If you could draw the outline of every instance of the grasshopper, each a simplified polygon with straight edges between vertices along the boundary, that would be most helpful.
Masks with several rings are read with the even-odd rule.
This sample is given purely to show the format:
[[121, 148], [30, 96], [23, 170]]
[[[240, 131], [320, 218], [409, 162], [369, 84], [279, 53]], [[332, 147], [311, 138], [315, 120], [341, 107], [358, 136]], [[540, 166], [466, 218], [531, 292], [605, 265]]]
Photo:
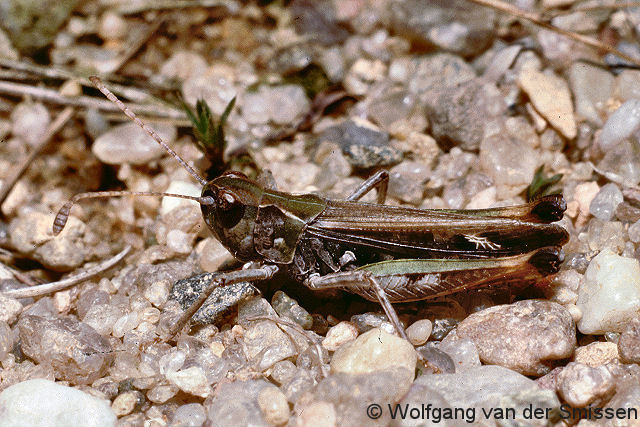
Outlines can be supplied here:
[[[345, 200], [331, 200], [312, 194], [294, 195], [263, 186], [238, 172], [228, 172], [208, 182], [162, 141], [155, 131], [140, 120], [96, 78], [91, 81], [127, 115], [176, 158], [203, 187], [200, 198], [170, 194], [115, 191], [77, 194], [63, 206], [54, 220], [53, 231], [57, 235], [66, 224], [72, 204], [82, 199], [126, 195], [174, 196], [195, 200], [200, 204], [204, 219], [214, 236], [239, 260], [249, 263], [243, 270], [210, 274], [208, 287], [168, 332], [171, 337], [180, 331], [215, 288], [241, 282], [270, 279], [281, 269], [310, 289], [342, 289], [379, 302], [400, 336], [406, 336], [392, 304], [429, 299], [462, 291], [500, 285], [530, 285], [557, 272], [564, 257], [561, 247], [568, 241], [568, 231], [554, 222], [561, 219], [566, 205], [561, 195], [548, 196], [526, 204], [509, 207], [475, 210], [430, 210], [384, 205], [389, 174], [382, 170], [368, 179]], [[377, 203], [364, 203], [359, 200], [373, 188], [377, 189]]]

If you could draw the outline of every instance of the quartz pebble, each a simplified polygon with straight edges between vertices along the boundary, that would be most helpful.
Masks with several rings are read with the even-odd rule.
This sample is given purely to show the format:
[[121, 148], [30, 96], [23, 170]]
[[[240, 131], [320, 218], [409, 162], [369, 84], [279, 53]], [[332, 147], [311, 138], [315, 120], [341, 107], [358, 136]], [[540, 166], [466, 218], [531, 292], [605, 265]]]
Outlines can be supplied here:
[[[533, 380], [506, 368], [499, 366], [478, 366], [460, 372], [436, 375], [424, 375], [417, 378], [403, 402], [414, 401], [418, 399], [422, 402], [430, 402], [433, 395], [435, 402], [448, 402], [442, 407], [453, 407], [476, 408], [476, 415], [481, 413], [481, 407], [488, 411], [493, 408], [504, 408], [511, 407], [515, 408], [516, 419], [524, 425], [523, 410], [530, 405], [540, 408], [557, 408], [560, 404], [554, 392], [550, 390], [542, 390]], [[469, 423], [475, 421], [468, 418], [463, 418]], [[465, 411], [465, 417], [469, 417], [470, 411]]]
[[[359, 411], [358, 408], [365, 408], [373, 402], [385, 402], [394, 403], [400, 400], [405, 394], [408, 389], [408, 384], [405, 384], [405, 375], [404, 368], [390, 368], [385, 370], [366, 373], [334, 373], [325, 378], [315, 387], [311, 402], [302, 402], [296, 406], [296, 411], [300, 416], [307, 418], [304, 414], [310, 406], [327, 418], [331, 419], [335, 413], [336, 425], [370, 425], [371, 419], [364, 410]], [[381, 425], [387, 425], [390, 421], [390, 415], [385, 411], [381, 411], [381, 417], [375, 421]], [[335, 411], [331, 411], [326, 405], [331, 405]], [[316, 406], [319, 402], [323, 406], [319, 408]]]
[[603, 125], [602, 118], [606, 102], [610, 98], [614, 83], [614, 76], [604, 69], [585, 63], [579, 62], [572, 65], [569, 71], [569, 81], [574, 97], [577, 116], [578, 115], [597, 125]]
[[592, 367], [576, 362], [570, 362], [558, 375], [557, 381], [559, 393], [567, 403], [575, 407], [583, 407], [594, 401], [596, 398], [605, 396], [615, 389], [615, 378], [612, 374], [607, 366]]
[[[165, 191], [167, 193], [178, 194], [196, 197], [201, 197], [201, 188], [193, 183], [177, 180], [171, 182]], [[196, 201], [172, 197], [163, 197], [159, 214], [164, 217], [169, 214], [173, 210], [184, 205], [192, 206], [200, 212], [200, 204]]]
[[200, 256], [200, 261], [199, 259], [200, 267], [206, 272], [217, 272], [221, 266], [234, 260], [233, 256], [216, 238], [207, 238], [204, 242]]
[[522, 138], [510, 135], [503, 127], [495, 125], [488, 125], [480, 146], [479, 160], [483, 170], [493, 181], [497, 185], [503, 187], [512, 187], [521, 188], [531, 182], [537, 165], [537, 155], [535, 150]]
[[171, 427], [198, 427], [203, 425], [207, 419], [204, 407], [198, 403], [190, 403], [178, 407], [173, 415], [171, 423]]
[[0, 360], [3, 360], [10, 350], [11, 351], [13, 348], [14, 342], [14, 338], [13, 333], [6, 321], [0, 320]]
[[12, 126], [12, 131], [13, 135], [20, 138], [30, 145], [35, 146], [43, 139], [46, 134], [51, 121], [49, 110], [41, 103], [24, 102], [17, 105], [13, 110], [11, 114]]
[[576, 348], [573, 359], [573, 361], [584, 364], [591, 367], [595, 367], [618, 361], [618, 344], [611, 342], [594, 342], [584, 346]]
[[21, 303], [17, 300], [13, 298], [5, 296], [0, 293], [0, 322], [5, 322], [11, 324], [16, 320], [18, 316], [22, 311], [23, 307]]
[[113, 401], [111, 406], [116, 416], [121, 417], [130, 414], [135, 408], [137, 404], [141, 402], [143, 398], [140, 392], [136, 391], [128, 391], [117, 396]]
[[574, 117], [570, 91], [566, 82], [561, 78], [551, 73], [543, 73], [531, 68], [527, 68], [522, 71], [518, 77], [518, 82], [524, 91], [529, 97], [536, 110], [555, 128], [567, 138], [572, 139], [576, 137], [577, 133], [577, 128]]
[[[136, 123], [125, 123], [114, 127], [97, 138], [92, 147], [92, 152], [103, 162], [109, 164], [145, 164], [152, 160], [160, 158], [165, 152], [164, 148], [156, 142], [142, 129]], [[157, 123], [153, 128], [159, 134], [163, 141], [169, 145], [175, 140], [177, 133], [175, 127], [167, 124]]]
[[607, 152], [624, 140], [630, 137], [640, 129], [640, 99], [633, 99], [624, 103], [614, 112], [610, 115], [603, 127], [598, 139], [598, 144], [601, 151]]
[[473, 368], [481, 365], [477, 347], [476, 346], [473, 341], [467, 338], [456, 338], [450, 339], [451, 334], [438, 344], [437, 349], [449, 355], [453, 362], [455, 367], [455, 372], [460, 372], [465, 369]]
[[355, 340], [341, 346], [335, 353], [331, 363], [331, 373], [361, 374], [395, 368], [400, 368], [405, 372], [398, 389], [406, 391], [414, 378], [417, 356], [413, 346], [406, 341], [377, 328], [375, 328], [361, 335]]
[[80, 390], [65, 386], [43, 379], [35, 379], [16, 384], [4, 390], [0, 395], [0, 410], [3, 426], [37, 426], [52, 425], [52, 421], [58, 426], [116, 426], [116, 416], [110, 406], [108, 401], [97, 398]]
[[425, 343], [428, 339], [431, 334], [433, 326], [431, 321], [427, 319], [422, 319], [417, 321], [408, 327], [406, 331], [407, 336], [413, 345], [421, 345]]
[[288, 335], [273, 322], [269, 321], [258, 321], [247, 328], [243, 337], [247, 355], [249, 359], [256, 367], [260, 372], [270, 367], [275, 363], [293, 356], [297, 354], [297, 350]]
[[638, 260], [622, 257], [607, 249], [603, 249], [590, 263], [585, 274], [585, 281], [579, 289], [577, 307], [584, 313], [578, 324], [578, 329], [584, 334], [602, 334], [609, 331], [622, 332], [626, 324], [640, 309], [640, 264]]
[[177, 371], [170, 371], [166, 373], [166, 379], [186, 393], [205, 398], [211, 393], [211, 389], [208, 383], [208, 380], [202, 368], [198, 366], [193, 366], [186, 369]]
[[411, 161], [407, 161], [395, 166], [389, 171], [388, 195], [396, 198], [405, 202], [417, 205], [421, 203], [424, 195], [425, 185], [430, 176], [431, 170], [428, 166], [421, 162]]
[[23, 315], [18, 323], [21, 347], [25, 355], [42, 364], [48, 363], [53, 367], [57, 378], [77, 384], [89, 384], [104, 375], [114, 357], [113, 351], [109, 341], [100, 335], [91, 327], [70, 317], [55, 319], [51, 319], [30, 315]]
[[635, 316], [632, 320], [628, 322], [621, 334], [617, 345], [621, 360], [625, 363], [640, 363], [640, 317]]
[[330, 328], [322, 342], [323, 347], [330, 351], [335, 351], [342, 345], [348, 342], [355, 340], [358, 335], [358, 331], [356, 327], [353, 323], [343, 321]]
[[295, 85], [287, 85], [271, 87], [262, 85], [256, 92], [245, 93], [242, 99], [242, 113], [243, 117], [248, 123], [255, 124], [265, 124], [271, 122], [280, 125], [286, 125], [294, 123], [308, 111], [310, 104], [302, 87]]
[[68, 271], [80, 266], [84, 261], [87, 254], [87, 247], [83, 239], [87, 227], [84, 223], [71, 216], [62, 232], [55, 239], [52, 233], [53, 215], [32, 211], [13, 220], [8, 227], [11, 241], [17, 250], [32, 257], [46, 266], [57, 271]]
[[432, 97], [426, 101], [425, 108], [431, 125], [434, 138], [446, 146], [458, 146], [465, 150], [477, 150], [485, 134], [485, 125], [497, 116], [504, 115], [506, 107], [503, 97], [495, 85], [482, 82], [477, 78], [463, 83], [457, 86], [443, 87], [438, 91], [432, 88]]
[[[420, 44], [436, 45], [446, 51], [451, 51], [466, 55], [477, 53], [490, 43], [493, 36], [493, 28], [496, 15], [494, 11], [474, 4], [465, 4], [458, 0], [447, 2], [426, 4], [419, 0], [411, 0], [400, 2], [391, 8], [392, 25], [395, 30]], [[465, 14], [459, 14], [460, 8], [464, 8]]]
[[624, 198], [622, 193], [616, 184], [612, 183], [604, 185], [596, 195], [592, 201], [589, 208], [590, 213], [596, 217], [604, 221], [610, 221], [614, 216], [616, 209], [620, 203], [622, 203]]
[[575, 325], [568, 311], [558, 304], [542, 300], [524, 300], [513, 304], [496, 306], [474, 313], [458, 324], [456, 331], [458, 337], [471, 339], [477, 347], [481, 359], [484, 363], [497, 364], [514, 370], [526, 375], [544, 375], [551, 370], [555, 361], [571, 356], [576, 345]]
[[278, 425], [285, 424], [289, 418], [289, 408], [287, 400], [284, 394], [276, 387], [272, 386], [270, 387], [266, 387], [259, 392], [257, 400], [264, 417], [267, 422], [273, 425]]
[[366, 169], [378, 166], [385, 166], [397, 163], [402, 159], [402, 153], [389, 145], [389, 136], [381, 131], [371, 123], [360, 120], [349, 120], [339, 125], [333, 126], [325, 130], [319, 137], [319, 141], [330, 141], [338, 144], [352, 167]]
[[212, 399], [205, 401], [205, 407], [208, 421], [214, 425], [250, 425], [260, 427], [268, 427], [269, 425], [266, 421], [260, 408], [258, 401], [258, 397], [260, 393], [264, 388], [274, 386], [263, 380], [251, 380], [249, 381], [236, 381], [232, 383], [223, 383], [218, 387], [217, 392]]
[[272, 306], [280, 316], [288, 318], [292, 320], [303, 328], [306, 329], [310, 329], [313, 323], [313, 320], [311, 316], [304, 308], [299, 305], [297, 301], [291, 298], [282, 291], [276, 291], [273, 296], [271, 304]]

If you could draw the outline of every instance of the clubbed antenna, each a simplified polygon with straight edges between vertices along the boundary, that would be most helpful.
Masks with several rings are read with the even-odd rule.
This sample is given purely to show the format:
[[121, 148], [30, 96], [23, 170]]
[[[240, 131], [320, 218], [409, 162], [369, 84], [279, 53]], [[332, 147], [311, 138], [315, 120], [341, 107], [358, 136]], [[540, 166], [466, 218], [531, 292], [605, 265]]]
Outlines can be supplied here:
[[52, 229], [53, 235], [58, 235], [66, 225], [72, 206], [80, 200], [95, 198], [104, 198], [130, 195], [137, 196], [160, 196], [180, 198], [196, 201], [202, 205], [211, 205], [215, 203], [214, 199], [211, 197], [197, 197], [177, 194], [156, 192], [143, 192], [121, 191], [105, 191], [101, 192], [80, 193], [74, 196], [62, 206], [56, 215]]
[[207, 184], [207, 181], [202, 177], [189, 165], [173, 150], [166, 144], [154, 130], [143, 122], [121, 101], [108, 89], [106, 87], [99, 78], [95, 76], [88, 77], [98, 90], [100, 90], [109, 100], [113, 102], [122, 110], [124, 114], [132, 120], [148, 134], [172, 156], [203, 186]]

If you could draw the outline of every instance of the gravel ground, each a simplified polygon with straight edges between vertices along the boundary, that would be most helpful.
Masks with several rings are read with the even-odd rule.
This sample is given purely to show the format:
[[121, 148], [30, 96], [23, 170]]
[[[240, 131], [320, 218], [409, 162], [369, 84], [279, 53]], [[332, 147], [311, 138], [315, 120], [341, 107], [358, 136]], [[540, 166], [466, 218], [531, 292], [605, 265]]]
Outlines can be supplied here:
[[[639, 425], [640, 387], [640, 75], [640, 8], [614, 7], [610, 1], [514, 1], [513, 5], [540, 16], [557, 27], [616, 47], [626, 58], [466, 0], [205, 1], [124, 3], [116, 0], [39, 2], [7, 0], [0, 7], [0, 181], [6, 185], [16, 165], [50, 139], [2, 204], [0, 227], [0, 425], [174, 425], [454, 425]], [[73, 194], [102, 190], [156, 191], [199, 196], [201, 189], [188, 172], [99, 94], [85, 77], [100, 74], [108, 87], [128, 102], [182, 158], [204, 174], [222, 168], [203, 157], [179, 100], [191, 105], [204, 98], [217, 120], [234, 96], [237, 101], [225, 125], [227, 162], [249, 173], [269, 168], [279, 189], [343, 199], [379, 168], [390, 170], [389, 204], [426, 208], [475, 209], [525, 203], [526, 190], [541, 165], [546, 177], [563, 174], [555, 188], [562, 192], [568, 207], [560, 224], [570, 233], [559, 274], [521, 292], [500, 287], [396, 306], [411, 342], [398, 338], [378, 305], [343, 292], [315, 293], [280, 275], [265, 283], [241, 283], [212, 297], [174, 341], [158, 339], [202, 288], [208, 273], [241, 267], [208, 230], [197, 203], [180, 199], [148, 197], [85, 200], [75, 205], [65, 230], [56, 238], [51, 230], [55, 213]], [[46, 295], [26, 296], [27, 287], [68, 279], [106, 261], [128, 247], [132, 248], [118, 264], [92, 278]], [[375, 201], [375, 191], [363, 199]]]

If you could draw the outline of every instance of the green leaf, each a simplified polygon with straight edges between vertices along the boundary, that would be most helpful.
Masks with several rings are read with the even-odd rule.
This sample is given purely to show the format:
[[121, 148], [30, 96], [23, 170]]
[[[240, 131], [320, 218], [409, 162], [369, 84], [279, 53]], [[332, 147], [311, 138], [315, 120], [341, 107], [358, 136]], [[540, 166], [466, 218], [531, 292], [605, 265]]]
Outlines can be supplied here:
[[532, 201], [544, 196], [557, 193], [560, 191], [552, 187], [561, 180], [563, 176], [562, 174], [557, 174], [547, 178], [544, 172], [544, 165], [541, 165], [536, 171], [531, 183], [527, 188], [527, 200]]

